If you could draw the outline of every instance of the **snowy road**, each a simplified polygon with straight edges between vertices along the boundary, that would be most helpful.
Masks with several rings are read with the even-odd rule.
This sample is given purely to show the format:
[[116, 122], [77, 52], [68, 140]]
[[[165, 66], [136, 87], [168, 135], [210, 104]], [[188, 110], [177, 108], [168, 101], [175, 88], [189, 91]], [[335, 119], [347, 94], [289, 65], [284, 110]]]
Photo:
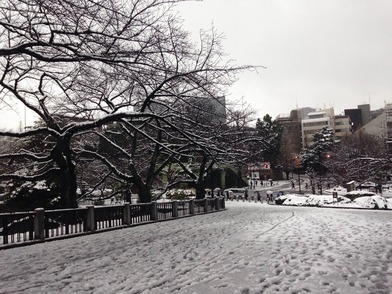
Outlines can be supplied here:
[[392, 293], [392, 211], [367, 211], [270, 206], [258, 203], [227, 202], [228, 211], [131, 228], [71, 239], [0, 251], [0, 293], [195, 293], [317, 293]]

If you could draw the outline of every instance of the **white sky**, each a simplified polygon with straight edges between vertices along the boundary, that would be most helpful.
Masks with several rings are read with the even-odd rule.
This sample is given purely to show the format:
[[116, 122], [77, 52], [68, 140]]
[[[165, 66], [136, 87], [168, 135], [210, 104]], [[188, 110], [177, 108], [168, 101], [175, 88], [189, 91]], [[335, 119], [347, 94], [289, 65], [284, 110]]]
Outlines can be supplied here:
[[182, 3], [178, 8], [180, 14], [185, 20], [185, 28], [197, 35], [199, 28], [208, 29], [213, 26], [227, 37], [223, 42], [225, 50], [237, 64], [246, 64], [267, 66], [266, 70], [260, 69], [258, 73], [246, 73], [239, 75], [239, 81], [232, 87], [229, 99], [237, 99], [242, 97], [256, 109], [261, 118], [267, 113], [274, 117], [279, 114], [288, 113], [297, 107], [313, 107], [317, 108], [334, 107], [336, 115], [342, 113], [345, 108], [356, 108], [358, 104], [371, 103], [371, 110], [383, 107], [385, 102], [392, 102], [392, 1], [387, 0], [212, 0], [199, 1]]
[[[199, 29], [210, 29], [212, 25], [225, 36], [224, 49], [239, 66], [244, 64], [266, 66], [268, 69], [260, 69], [258, 73], [249, 72], [238, 75], [239, 80], [231, 89], [228, 99], [235, 100], [242, 98], [258, 111], [259, 118], [269, 113], [273, 118], [279, 114], [289, 113], [292, 108], [309, 106], [317, 108], [334, 107], [336, 115], [342, 113], [345, 108], [355, 108], [360, 104], [371, 102], [371, 109], [378, 109], [384, 106], [384, 102], [392, 102], [392, 1], [387, 0], [218, 0], [205, 0], [180, 3], [177, 8], [185, 20], [184, 28], [197, 35]], [[19, 116], [11, 111], [0, 113], [0, 129], [12, 125], [15, 129], [24, 124], [23, 115]]]
[[227, 211], [140, 226], [63, 240], [0, 251], [0, 293], [92, 293], [157, 294], [168, 293], [189, 294], [302, 293], [390, 293], [392, 286], [392, 276], [390, 246], [392, 239], [391, 229], [392, 225], [390, 211], [375, 211], [351, 210], [275, 206], [266, 204], [230, 201], [227, 204]]

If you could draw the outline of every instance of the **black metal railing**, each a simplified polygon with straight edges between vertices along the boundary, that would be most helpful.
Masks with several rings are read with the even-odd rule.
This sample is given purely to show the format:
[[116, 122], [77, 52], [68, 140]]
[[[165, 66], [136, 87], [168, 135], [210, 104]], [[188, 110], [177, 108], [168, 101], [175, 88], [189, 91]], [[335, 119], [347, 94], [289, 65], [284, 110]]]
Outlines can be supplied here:
[[205, 212], [206, 199], [199, 199], [194, 201], [195, 205], [195, 213], [197, 213], [197, 214]]
[[151, 203], [145, 203], [147, 204], [142, 204], [130, 205], [130, 211], [131, 221], [130, 219], [131, 224], [137, 224], [141, 223], [150, 222], [151, 220], [151, 211], [152, 211], [151, 207]]
[[189, 202], [185, 201], [179, 201], [178, 200], [177, 205], [178, 216], [185, 216], [191, 214]]
[[166, 219], [174, 217], [173, 216], [173, 202], [164, 202], [160, 203], [157, 203], [157, 214], [158, 220]]
[[99, 230], [101, 229], [105, 229], [114, 227], [118, 227], [123, 225], [124, 217], [124, 210], [123, 206], [119, 206], [115, 205], [117, 206], [104, 206], [96, 207], [94, 212], [95, 216], [95, 229]]
[[60, 236], [76, 234], [84, 232], [85, 230], [87, 215], [87, 209], [80, 208], [78, 209], [73, 209], [53, 210], [45, 211], [44, 223], [45, 231], [45, 238], [51, 238]]
[[14, 213], [0, 214], [0, 233], [2, 237], [2, 244], [8, 244], [13, 243], [24, 242], [34, 240], [34, 218], [35, 212], [27, 212], [25, 213]]
[[225, 208], [225, 202], [224, 198], [207, 198], [184, 201], [136, 204], [129, 204], [109, 206], [88, 206], [84, 208], [53, 210], [46, 211], [41, 208], [37, 208], [34, 212], [16, 213], [6, 213], [0, 214], [0, 249], [18, 245], [22, 243], [56, 239], [67, 236], [74, 236], [90, 232], [128, 226], [136, 224], [140, 224], [197, 214], [221, 210]]

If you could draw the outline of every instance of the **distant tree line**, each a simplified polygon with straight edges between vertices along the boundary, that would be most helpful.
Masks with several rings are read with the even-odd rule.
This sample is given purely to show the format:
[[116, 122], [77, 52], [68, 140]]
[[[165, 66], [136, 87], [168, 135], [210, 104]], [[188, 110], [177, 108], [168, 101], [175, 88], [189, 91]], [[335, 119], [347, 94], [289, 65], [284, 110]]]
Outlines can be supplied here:
[[[357, 131], [356, 133], [345, 136], [338, 140], [334, 137], [333, 130], [326, 127], [314, 135], [313, 144], [309, 147], [303, 150], [301, 156], [301, 162], [303, 170], [309, 175], [311, 179], [323, 178], [331, 184], [343, 186], [350, 181], [356, 181], [359, 185], [367, 181], [380, 183], [386, 180], [391, 168], [391, 160], [386, 141], [376, 136]], [[314, 192], [314, 181], [311, 184]]]

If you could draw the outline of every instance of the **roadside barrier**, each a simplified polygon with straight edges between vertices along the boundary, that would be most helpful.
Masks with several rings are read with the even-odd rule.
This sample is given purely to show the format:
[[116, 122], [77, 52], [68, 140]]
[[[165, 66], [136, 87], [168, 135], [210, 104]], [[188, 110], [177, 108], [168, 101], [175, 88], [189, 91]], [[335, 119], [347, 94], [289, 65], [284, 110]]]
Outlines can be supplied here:
[[78, 236], [86, 234], [99, 232], [172, 219], [219, 211], [225, 209], [225, 201], [224, 197], [216, 197], [214, 198], [195, 199], [187, 201], [157, 202], [134, 204], [125, 203], [124, 205], [98, 206], [88, 206], [85, 208], [50, 210], [45, 211], [43, 208], [38, 208], [33, 211], [27, 212], [5, 213], [0, 214], [0, 249], [32, 244], [42, 242]]

